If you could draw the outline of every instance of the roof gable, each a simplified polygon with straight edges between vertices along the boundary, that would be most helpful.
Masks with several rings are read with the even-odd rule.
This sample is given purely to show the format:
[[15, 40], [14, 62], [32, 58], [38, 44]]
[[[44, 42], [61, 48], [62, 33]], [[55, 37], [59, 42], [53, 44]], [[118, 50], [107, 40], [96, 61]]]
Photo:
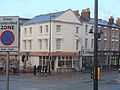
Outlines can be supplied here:
[[77, 17], [73, 12], [71, 9], [69, 9], [61, 15], [55, 18], [54, 20], [60, 21], [67, 22], [80, 23], [80, 22]]

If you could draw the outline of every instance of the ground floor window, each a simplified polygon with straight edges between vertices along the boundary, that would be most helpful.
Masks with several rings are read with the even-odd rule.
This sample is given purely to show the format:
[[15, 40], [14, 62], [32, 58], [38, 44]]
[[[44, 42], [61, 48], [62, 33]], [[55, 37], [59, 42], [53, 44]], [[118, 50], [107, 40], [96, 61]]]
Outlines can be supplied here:
[[64, 56], [66, 57], [58, 57], [58, 67], [63, 68], [68, 68], [66, 67], [71, 68], [72, 68], [72, 57]]

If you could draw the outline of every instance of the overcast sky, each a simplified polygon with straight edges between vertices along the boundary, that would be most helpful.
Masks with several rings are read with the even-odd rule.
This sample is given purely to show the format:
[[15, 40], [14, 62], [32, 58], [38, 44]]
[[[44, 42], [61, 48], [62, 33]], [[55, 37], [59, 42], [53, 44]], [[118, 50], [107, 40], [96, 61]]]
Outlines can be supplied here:
[[[89, 8], [90, 8], [91, 12], [91, 17], [95, 16], [94, 15], [94, 0], [0, 0], [0, 16], [15, 16], [15, 15], [26, 18], [31, 18], [37, 15], [44, 14], [52, 12], [56, 12], [65, 10], [69, 9], [76, 10], [80, 10], [81, 13], [82, 9]], [[110, 16], [114, 16], [115, 20], [118, 17], [120, 17], [120, 0], [98, 0], [99, 2], [99, 18], [106, 19], [110, 18], [108, 17]]]

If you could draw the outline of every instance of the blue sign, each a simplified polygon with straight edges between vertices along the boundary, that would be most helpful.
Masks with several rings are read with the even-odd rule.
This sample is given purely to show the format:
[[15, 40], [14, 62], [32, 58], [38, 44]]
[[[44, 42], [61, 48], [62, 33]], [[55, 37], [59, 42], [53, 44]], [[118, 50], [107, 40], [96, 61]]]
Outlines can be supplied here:
[[11, 30], [7, 30], [3, 32], [2, 31], [1, 37], [1, 41], [3, 45], [8, 46], [13, 44], [15, 38], [13, 32], [9, 31]]

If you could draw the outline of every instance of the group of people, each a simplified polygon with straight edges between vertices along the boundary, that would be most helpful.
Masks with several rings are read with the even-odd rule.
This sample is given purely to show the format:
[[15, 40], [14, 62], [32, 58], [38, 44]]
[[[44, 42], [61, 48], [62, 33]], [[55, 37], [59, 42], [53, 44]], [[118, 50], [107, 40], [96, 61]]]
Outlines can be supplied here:
[[39, 77], [41, 75], [47, 76], [48, 70], [48, 66], [46, 65], [42, 65], [44, 66], [38, 65], [39, 66], [34, 65], [33, 70], [33, 75], [37, 75], [38, 73]]

